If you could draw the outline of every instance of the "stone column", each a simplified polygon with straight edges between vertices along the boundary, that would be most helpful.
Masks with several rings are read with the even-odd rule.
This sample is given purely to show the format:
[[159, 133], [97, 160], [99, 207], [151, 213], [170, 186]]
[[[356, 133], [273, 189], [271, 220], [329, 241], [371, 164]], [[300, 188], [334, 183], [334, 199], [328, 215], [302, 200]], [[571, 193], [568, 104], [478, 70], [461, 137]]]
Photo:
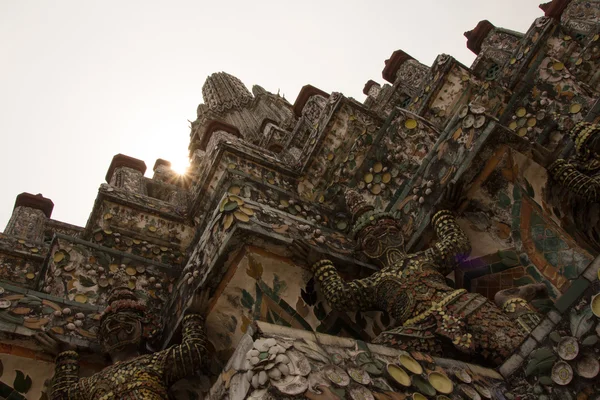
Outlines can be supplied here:
[[382, 72], [382, 77], [387, 81], [393, 84], [395, 88], [400, 88], [411, 97], [416, 94], [423, 81], [429, 72], [430, 68], [420, 63], [408, 54], [401, 50], [396, 50], [389, 59], [385, 61], [385, 66]]
[[35, 195], [28, 193], [22, 193], [17, 196], [12, 215], [8, 223], [4, 233], [7, 235], [34, 242], [43, 242], [46, 223], [50, 217], [54, 206], [53, 202], [49, 199], [44, 197], [40, 194]]
[[119, 187], [138, 194], [146, 194], [143, 176], [146, 170], [146, 164], [141, 160], [137, 159], [121, 154], [116, 154], [113, 158], [106, 176], [106, 181], [112, 186]]
[[153, 168], [154, 174], [152, 179], [155, 180], [168, 183], [172, 183], [175, 174], [171, 167], [171, 162], [160, 158], [156, 160]]

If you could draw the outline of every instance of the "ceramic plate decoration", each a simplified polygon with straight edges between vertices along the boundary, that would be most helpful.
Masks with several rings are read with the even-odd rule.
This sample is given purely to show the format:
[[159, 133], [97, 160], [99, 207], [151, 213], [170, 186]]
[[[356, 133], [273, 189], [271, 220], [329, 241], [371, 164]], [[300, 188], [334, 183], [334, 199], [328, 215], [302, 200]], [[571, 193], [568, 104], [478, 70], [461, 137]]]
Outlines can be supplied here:
[[375, 399], [372, 393], [366, 387], [362, 386], [353, 386], [349, 391], [350, 398], [354, 400], [375, 400]]
[[371, 381], [369, 374], [365, 371], [362, 370], [358, 368], [348, 368], [347, 371], [350, 377], [356, 382], [363, 385], [368, 385]]
[[488, 388], [478, 384], [475, 384], [473, 385], [479, 394], [485, 398], [490, 399], [492, 398], [492, 395], [489, 389]]
[[468, 399], [475, 400], [481, 400], [481, 397], [477, 391], [468, 385], [462, 384], [459, 386], [461, 390], [465, 395]]
[[432, 385], [419, 375], [414, 375], [412, 378], [412, 382], [415, 387], [422, 393], [428, 396], [434, 396], [436, 393], [436, 391]]
[[411, 395], [412, 400], [427, 400], [427, 399], [423, 394], [419, 393], [413, 393], [412, 397]]
[[563, 361], [559, 361], [554, 365], [552, 369], [551, 376], [552, 380], [559, 385], [566, 385], [572, 381], [573, 375], [573, 371], [570, 365]]
[[445, 394], [450, 394], [453, 390], [453, 384], [451, 380], [445, 375], [441, 373], [437, 372], [431, 372], [428, 376], [429, 382], [437, 392]]
[[415, 359], [408, 355], [401, 355], [399, 358], [400, 363], [408, 370], [413, 373], [419, 375], [423, 372], [423, 368], [421, 366]]
[[[590, 306], [594, 315], [600, 318], [600, 294], [596, 294], [596, 295], [592, 297]], [[600, 270], [599, 272], [599, 280], [600, 278]]]
[[579, 350], [579, 346], [576, 338], [572, 337], [565, 337], [559, 342], [557, 347], [557, 351], [560, 357], [564, 360], [572, 360], [578, 356]]
[[10, 307], [12, 303], [11, 302], [10, 300], [0, 300], [0, 309], [6, 309]]
[[350, 378], [344, 370], [339, 367], [332, 365], [327, 365], [323, 371], [326, 377], [333, 383], [338, 386], [345, 387], [350, 383]]
[[386, 391], [393, 392], [394, 390], [387, 382], [385, 379], [381, 378], [374, 378], [372, 382], [372, 386], [382, 391]]
[[470, 383], [472, 382], [472, 378], [468, 372], [464, 369], [459, 368], [454, 371], [455, 376], [461, 381], [465, 383]]
[[387, 369], [388, 373], [392, 380], [400, 385], [407, 387], [411, 386], [410, 376], [400, 367], [392, 364], [388, 364]]
[[591, 354], [586, 354], [582, 359], [577, 362], [576, 368], [576, 372], [581, 376], [585, 378], [591, 379], [596, 377], [600, 371], [600, 364], [598, 360]]
[[290, 375], [278, 381], [272, 381], [272, 384], [280, 391], [284, 394], [292, 396], [304, 393], [308, 388], [308, 381], [305, 377], [301, 376], [294, 376]]

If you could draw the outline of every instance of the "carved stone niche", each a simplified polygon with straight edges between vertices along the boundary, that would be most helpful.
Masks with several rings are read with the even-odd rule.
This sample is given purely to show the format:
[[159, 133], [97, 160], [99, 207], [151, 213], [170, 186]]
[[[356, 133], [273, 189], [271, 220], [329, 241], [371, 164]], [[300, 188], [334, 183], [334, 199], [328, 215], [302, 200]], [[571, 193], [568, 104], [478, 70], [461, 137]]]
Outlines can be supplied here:
[[383, 78], [394, 85], [394, 87], [399, 87], [411, 95], [413, 95], [421, 85], [424, 79], [429, 72], [429, 67], [426, 66], [420, 63], [408, 54], [401, 50], [396, 50], [389, 59], [385, 61], [385, 66], [382, 72]]

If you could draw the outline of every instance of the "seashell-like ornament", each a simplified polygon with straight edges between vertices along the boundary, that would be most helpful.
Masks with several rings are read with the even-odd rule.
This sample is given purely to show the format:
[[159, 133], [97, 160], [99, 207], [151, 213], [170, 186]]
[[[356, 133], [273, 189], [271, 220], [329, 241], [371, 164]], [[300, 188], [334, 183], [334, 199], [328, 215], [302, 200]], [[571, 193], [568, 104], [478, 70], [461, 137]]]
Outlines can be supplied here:
[[575, 337], [565, 337], [557, 344], [557, 351], [559, 356], [564, 360], [572, 360], [576, 358], [579, 352], [579, 345]]
[[349, 397], [353, 400], [375, 400], [375, 399], [371, 391], [366, 388], [367, 387], [361, 386], [355, 386], [349, 389]]
[[596, 377], [600, 371], [600, 364], [593, 354], [586, 354], [577, 362], [576, 367], [576, 371], [579, 376], [590, 379]]
[[570, 383], [573, 377], [573, 371], [570, 365], [564, 361], [558, 361], [553, 367], [551, 373], [551, 377], [554, 382], [559, 385], [566, 385]]
[[462, 123], [462, 127], [466, 129], [471, 128], [473, 125], [475, 121], [475, 117], [471, 114], [469, 114], [463, 119]]
[[308, 380], [303, 376], [291, 376], [291, 375], [274, 382], [273, 380], [272, 385], [274, 386], [282, 393], [286, 395], [295, 396], [304, 393], [308, 388]]
[[348, 386], [350, 382], [350, 378], [348, 374], [341, 368], [337, 366], [333, 365], [327, 365], [323, 370], [324, 376], [337, 386], [342, 387]]
[[290, 370], [290, 374], [293, 375], [307, 376], [311, 372], [311, 368], [310, 364], [307, 359], [304, 355], [294, 350], [288, 350], [286, 353], [290, 360], [290, 362], [288, 365]]
[[467, 399], [474, 400], [481, 400], [481, 397], [477, 391], [471, 387], [465, 384], [460, 384], [459, 387], [462, 392], [463, 392]]
[[350, 377], [356, 382], [363, 385], [367, 385], [371, 383], [371, 379], [368, 373], [365, 371], [359, 368], [352, 368], [352, 367], [347, 369], [347, 371]]

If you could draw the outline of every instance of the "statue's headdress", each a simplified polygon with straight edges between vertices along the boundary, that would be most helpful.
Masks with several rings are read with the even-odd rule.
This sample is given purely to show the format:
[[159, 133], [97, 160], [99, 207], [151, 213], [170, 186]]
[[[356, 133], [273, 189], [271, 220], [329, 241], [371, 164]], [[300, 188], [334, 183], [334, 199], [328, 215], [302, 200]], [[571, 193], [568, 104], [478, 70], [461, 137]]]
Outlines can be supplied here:
[[345, 195], [346, 203], [348, 208], [351, 213], [354, 224], [351, 232], [353, 237], [357, 235], [362, 229], [371, 224], [375, 224], [377, 220], [386, 219], [390, 219], [397, 220], [397, 217], [395, 213], [375, 211], [373, 206], [367, 203], [363, 197], [359, 193], [351, 189], [347, 189]]
[[108, 306], [104, 311], [101, 318], [103, 320], [110, 315], [112, 315], [124, 311], [128, 311], [136, 313], [142, 318], [144, 317], [146, 310], [145, 303], [139, 300], [139, 299], [133, 291], [126, 287], [117, 287], [110, 292], [108, 299]]

